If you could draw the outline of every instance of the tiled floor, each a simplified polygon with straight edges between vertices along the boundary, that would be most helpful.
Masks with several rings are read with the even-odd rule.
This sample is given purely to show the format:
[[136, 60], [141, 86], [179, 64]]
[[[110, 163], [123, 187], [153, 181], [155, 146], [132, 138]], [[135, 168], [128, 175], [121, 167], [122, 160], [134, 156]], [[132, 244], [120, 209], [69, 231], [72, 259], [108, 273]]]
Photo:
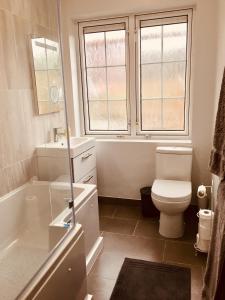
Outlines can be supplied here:
[[104, 237], [104, 248], [101, 254], [98, 258], [88, 277], [88, 289], [89, 293], [94, 295], [94, 300], [105, 300], [109, 299], [124, 259], [126, 257], [135, 258], [190, 267], [191, 268], [192, 300], [200, 300], [203, 273], [206, 257], [203, 253], [196, 256], [193, 246], [197, 229], [197, 220], [194, 213], [187, 211], [185, 218], [186, 222], [186, 230], [183, 238], [179, 239], [166, 239], [159, 235], [158, 230], [158, 219], [147, 219], [142, 217], [140, 207], [136, 206], [130, 206], [106, 204], [100, 204], [100, 228]]

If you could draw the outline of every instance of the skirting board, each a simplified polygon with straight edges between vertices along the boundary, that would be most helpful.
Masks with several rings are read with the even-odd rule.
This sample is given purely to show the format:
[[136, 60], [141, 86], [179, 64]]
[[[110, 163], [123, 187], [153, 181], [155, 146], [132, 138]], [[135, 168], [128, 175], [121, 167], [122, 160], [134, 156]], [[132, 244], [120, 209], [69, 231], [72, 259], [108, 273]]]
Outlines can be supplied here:
[[90, 251], [86, 259], [86, 265], [87, 275], [88, 275], [92, 268], [95, 262], [103, 248], [103, 237], [99, 236], [96, 241], [94, 245]]

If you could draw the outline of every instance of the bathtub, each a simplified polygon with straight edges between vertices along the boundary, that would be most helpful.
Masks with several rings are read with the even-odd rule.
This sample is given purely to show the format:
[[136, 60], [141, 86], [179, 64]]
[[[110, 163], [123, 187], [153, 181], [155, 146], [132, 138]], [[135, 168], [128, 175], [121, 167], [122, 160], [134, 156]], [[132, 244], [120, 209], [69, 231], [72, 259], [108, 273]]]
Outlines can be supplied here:
[[[36, 274], [42, 265], [43, 268], [50, 253], [54, 252], [55, 244], [60, 243], [61, 237], [70, 233], [72, 216], [66, 201], [70, 196], [70, 189], [68, 183], [64, 183], [37, 181], [31, 181], [0, 198], [0, 218], [1, 222], [0, 233], [0, 299], [9, 300], [15, 299]], [[97, 193], [96, 187], [92, 185], [74, 184], [74, 199], [77, 221], [81, 223], [84, 233], [84, 249], [87, 269], [89, 271], [102, 247], [102, 239], [99, 233]], [[80, 234], [79, 229], [76, 234], [74, 233], [73, 239]], [[88, 216], [91, 210], [92, 217]]]

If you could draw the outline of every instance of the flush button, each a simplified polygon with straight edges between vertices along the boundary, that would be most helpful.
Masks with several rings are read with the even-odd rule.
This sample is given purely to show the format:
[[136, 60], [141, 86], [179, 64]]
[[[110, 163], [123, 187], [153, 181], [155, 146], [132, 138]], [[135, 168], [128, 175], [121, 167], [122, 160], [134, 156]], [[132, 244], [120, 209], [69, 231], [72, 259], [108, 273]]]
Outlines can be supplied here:
[[68, 272], [71, 272], [72, 270], [72, 268], [70, 266], [68, 269]]

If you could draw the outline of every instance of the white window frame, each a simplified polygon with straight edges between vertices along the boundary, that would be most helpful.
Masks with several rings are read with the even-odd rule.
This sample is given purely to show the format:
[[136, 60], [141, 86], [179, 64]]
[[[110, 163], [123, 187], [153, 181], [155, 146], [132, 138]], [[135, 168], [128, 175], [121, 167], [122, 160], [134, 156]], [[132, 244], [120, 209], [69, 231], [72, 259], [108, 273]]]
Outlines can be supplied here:
[[[85, 135], [101, 135], [99, 136], [105, 135], [109, 136], [110, 135], [130, 135], [131, 131], [130, 110], [130, 104], [129, 99], [130, 91], [129, 68], [130, 64], [129, 53], [129, 49], [128, 45], [129, 39], [128, 35], [129, 29], [129, 22], [128, 17], [119, 17], [117, 18], [113, 18], [98, 20], [88, 21], [82, 22], [78, 22], [78, 27], [80, 46], [80, 57], [81, 69], [80, 67], [81, 75], [81, 84], [83, 103], [82, 103], [84, 123], [83, 126]], [[103, 27], [109, 32], [111, 28], [115, 28], [116, 24], [124, 24], [125, 30], [125, 42], [126, 74], [126, 92], [127, 114], [127, 130], [90, 130], [90, 124], [89, 111], [87, 89], [87, 79], [86, 81], [87, 76], [86, 72], [85, 55], [84, 32], [86, 28], [94, 27], [91, 32], [99, 32], [99, 28]]]
[[[139, 15], [135, 17], [136, 45], [136, 77], [137, 99], [137, 135], [146, 135], [169, 136], [189, 136], [190, 132], [189, 130], [190, 116], [190, 91], [191, 57], [191, 48], [192, 26], [192, 9], [187, 9], [183, 10], [167, 12], [155, 13], [143, 15]], [[145, 22], [150, 25], [162, 24], [172, 24], [177, 22], [182, 22], [183, 18], [187, 18], [187, 43], [186, 60], [185, 97], [184, 106], [185, 104], [184, 113], [184, 130], [141, 130], [141, 112], [140, 79], [140, 48], [140, 34], [141, 22]]]
[[[158, 12], [142, 14], [133, 14], [121, 17], [104, 18], [95, 20], [85, 20], [75, 21], [75, 31], [76, 43], [79, 47], [77, 52], [78, 70], [78, 80], [80, 112], [81, 116], [81, 134], [84, 135], [94, 136], [97, 138], [117, 138], [140, 139], [146, 138], [155, 139], [189, 139], [191, 134], [191, 125], [190, 121], [191, 115], [190, 109], [191, 103], [190, 99], [191, 81], [191, 60], [192, 38], [192, 26], [193, 8], [188, 8], [186, 9], [162, 12]], [[157, 19], [163, 20], [169, 18], [178, 19], [182, 16], [187, 16], [187, 53], [186, 76], [186, 90], [185, 101], [184, 124], [184, 130], [177, 131], [175, 130], [163, 130], [158, 131], [154, 130], [146, 131], [141, 131], [140, 116], [140, 68], [139, 64], [140, 54], [140, 38], [139, 23], [146, 20], [153, 21]], [[89, 120], [86, 119], [88, 107], [86, 79], [86, 71], [84, 51], [84, 44], [83, 27], [122, 23], [126, 23], [126, 53], [127, 97], [127, 113], [128, 131], [94, 131], [89, 129]]]

